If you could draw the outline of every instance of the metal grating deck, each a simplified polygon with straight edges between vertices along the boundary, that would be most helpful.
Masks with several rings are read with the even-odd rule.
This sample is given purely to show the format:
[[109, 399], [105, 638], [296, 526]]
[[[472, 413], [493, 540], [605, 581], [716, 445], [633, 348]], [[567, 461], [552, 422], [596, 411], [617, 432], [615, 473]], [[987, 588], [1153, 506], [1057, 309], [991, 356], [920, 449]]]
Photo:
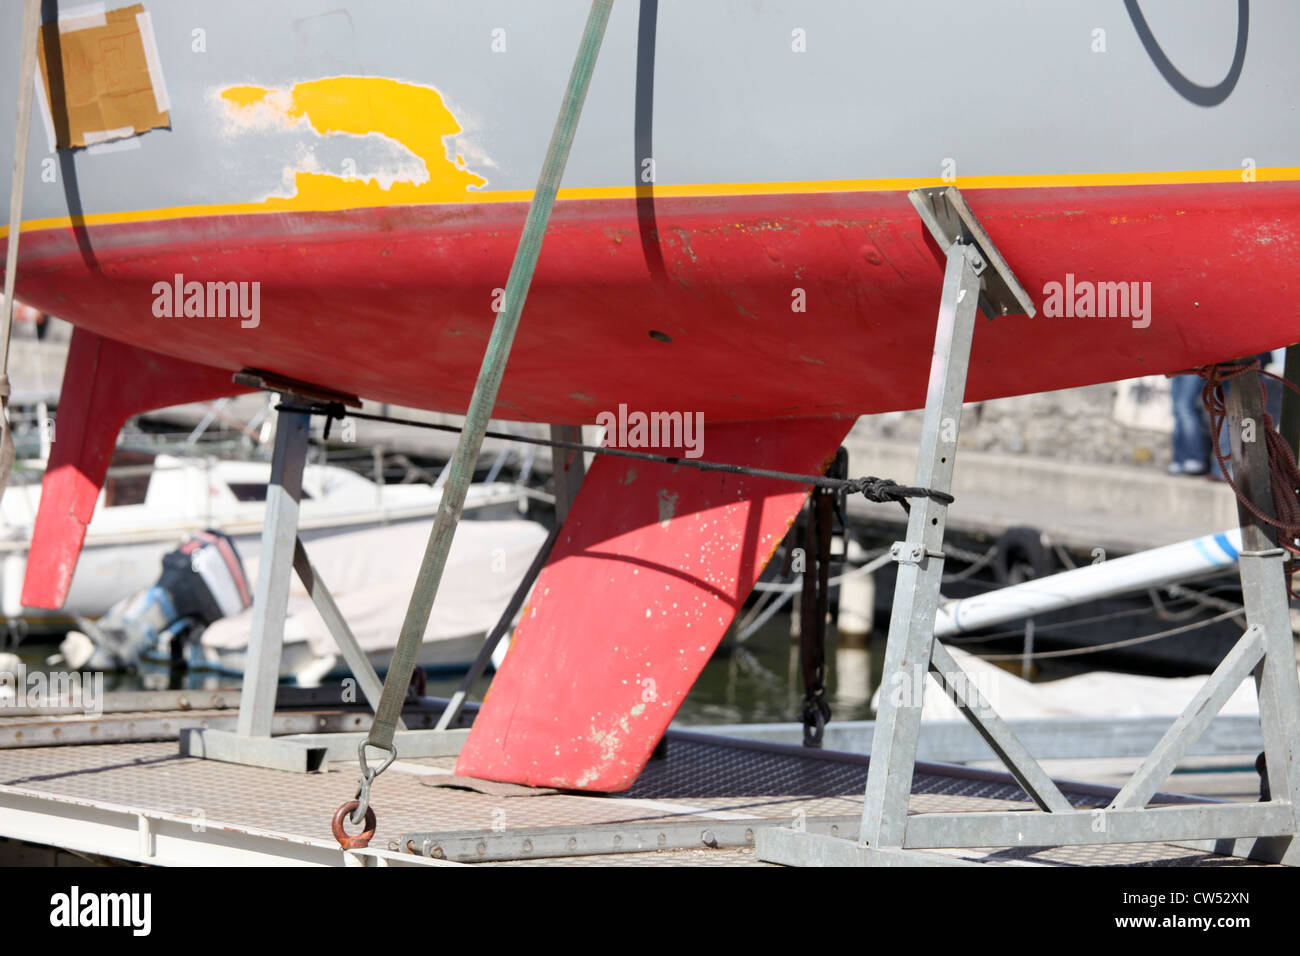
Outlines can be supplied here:
[[[380, 823], [371, 847], [398, 851], [402, 835], [475, 831], [516, 836], [549, 828], [623, 824], [652, 826], [693, 821], [706, 828], [710, 821], [768, 821], [782, 824], [828, 817], [854, 818], [861, 810], [868, 759], [859, 755], [819, 752], [685, 733], [673, 733], [665, 760], [652, 760], [632, 790], [614, 795], [562, 793], [534, 796], [491, 796], [473, 791], [428, 785], [451, 774], [455, 757], [400, 759], [375, 785], [373, 801]], [[84, 807], [110, 807], [192, 823], [193, 843], [202, 843], [206, 832], [259, 832], [285, 840], [286, 862], [297, 862], [288, 851], [299, 843], [325, 848], [334, 847], [329, 816], [356, 789], [357, 765], [336, 764], [326, 773], [295, 774], [181, 757], [174, 741], [38, 747], [0, 750], [0, 797], [20, 796], [55, 813], [55, 803], [71, 799]], [[1008, 777], [984, 771], [920, 764], [914, 782], [912, 812], [1029, 808], [1026, 794]], [[1057, 865], [1243, 865], [1243, 861], [1164, 845], [960, 851], [963, 857], [991, 862]], [[550, 865], [756, 865], [752, 847], [729, 846], [525, 860]], [[1061, 788], [1076, 806], [1104, 806], [1112, 790], [1067, 784]], [[31, 830], [15, 831], [0, 801], [0, 835], [31, 839]], [[197, 849], [192, 860], [171, 856], [158, 862], [204, 862]]]

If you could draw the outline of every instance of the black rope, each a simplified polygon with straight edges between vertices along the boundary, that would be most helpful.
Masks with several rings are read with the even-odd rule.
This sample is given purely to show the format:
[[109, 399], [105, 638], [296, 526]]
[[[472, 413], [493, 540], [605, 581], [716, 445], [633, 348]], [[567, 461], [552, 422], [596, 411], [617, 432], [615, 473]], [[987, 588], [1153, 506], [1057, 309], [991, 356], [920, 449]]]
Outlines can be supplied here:
[[[952, 495], [938, 490], [900, 484], [892, 480], [870, 476], [853, 479], [785, 472], [739, 465], [653, 454], [551, 439], [535, 438], [488, 430], [483, 435], [490, 438], [615, 457], [689, 467], [697, 470], [807, 484], [845, 494], [861, 494], [870, 501], [881, 503], [896, 502], [910, 512], [909, 498], [928, 498], [949, 506], [955, 500]], [[327, 420], [326, 438], [330, 421], [347, 417], [369, 421], [403, 425], [457, 434], [462, 431], [461, 427], [351, 411], [339, 403], [324, 403], [317, 405], [281, 403], [276, 410], [326, 416]]]

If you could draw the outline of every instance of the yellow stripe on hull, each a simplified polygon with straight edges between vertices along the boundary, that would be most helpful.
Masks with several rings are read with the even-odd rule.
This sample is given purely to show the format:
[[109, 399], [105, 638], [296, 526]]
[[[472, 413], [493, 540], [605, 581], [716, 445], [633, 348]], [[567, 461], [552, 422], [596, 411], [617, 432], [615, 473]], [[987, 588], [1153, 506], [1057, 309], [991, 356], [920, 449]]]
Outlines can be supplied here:
[[[717, 184], [697, 184], [563, 188], [558, 193], [558, 200], [631, 199], [651, 193], [657, 199], [899, 191], [945, 184], [939, 177], [922, 178], [889, 178]], [[964, 176], [954, 183], [964, 190], [1220, 184], [1244, 182], [1242, 169], [1227, 169], [1107, 173]], [[298, 205], [290, 197], [272, 205], [268, 201], [195, 205], [84, 215], [77, 224], [89, 226], [193, 218], [290, 212], [335, 212], [358, 207], [355, 201], [330, 202], [328, 196], [317, 195], [311, 204]], [[463, 197], [429, 205], [522, 202], [531, 201], [533, 190], [466, 190]], [[1257, 182], [1300, 181], [1300, 166], [1259, 168], [1253, 171]], [[53, 217], [24, 221], [24, 232], [72, 227], [71, 217]], [[387, 203], [366, 201], [366, 207], [410, 204], [402, 201]], [[0, 225], [0, 238], [8, 234], [8, 228]]]

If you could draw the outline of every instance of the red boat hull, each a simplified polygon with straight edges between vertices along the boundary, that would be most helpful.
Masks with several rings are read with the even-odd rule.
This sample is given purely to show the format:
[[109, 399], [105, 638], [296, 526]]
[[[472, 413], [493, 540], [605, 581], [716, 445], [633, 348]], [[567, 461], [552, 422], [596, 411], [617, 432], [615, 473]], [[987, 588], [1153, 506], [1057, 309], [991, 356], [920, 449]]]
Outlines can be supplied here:
[[[698, 410], [708, 422], [869, 413], [921, 405], [941, 281], [935, 252], [904, 192], [878, 191], [654, 199], [592, 199], [558, 203], [495, 411], [502, 418], [579, 424], [615, 407]], [[453, 412], [464, 411], [524, 219], [524, 203], [476, 202], [458, 205], [402, 206], [336, 212], [235, 214], [43, 229], [23, 235], [20, 297], [104, 336], [231, 371], [248, 366], [389, 402]], [[1300, 339], [1293, 273], [1300, 247], [1300, 182], [965, 190], [967, 199], [1030, 294], [1041, 307], [1045, 284], [1066, 280], [1151, 282], [1151, 322], [1143, 329], [1124, 318], [1003, 317], [977, 329], [967, 397], [979, 400], [1171, 371], [1285, 345]], [[188, 281], [260, 282], [259, 326], [243, 329], [238, 318], [159, 318], [153, 313], [154, 285], [180, 274]]]

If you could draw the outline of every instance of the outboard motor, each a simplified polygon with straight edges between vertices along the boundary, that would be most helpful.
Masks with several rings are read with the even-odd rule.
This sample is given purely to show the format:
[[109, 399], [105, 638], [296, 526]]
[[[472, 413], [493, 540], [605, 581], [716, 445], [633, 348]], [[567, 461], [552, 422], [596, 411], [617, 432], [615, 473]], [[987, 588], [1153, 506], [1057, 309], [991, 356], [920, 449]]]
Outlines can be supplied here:
[[70, 632], [60, 648], [67, 660], [76, 669], [130, 670], [142, 660], [185, 666], [185, 645], [215, 620], [244, 611], [251, 603], [251, 595], [242, 563], [229, 536], [211, 529], [198, 533], [162, 559], [162, 574], [153, 586], [119, 602], [101, 620], [78, 619], [83, 631]]

